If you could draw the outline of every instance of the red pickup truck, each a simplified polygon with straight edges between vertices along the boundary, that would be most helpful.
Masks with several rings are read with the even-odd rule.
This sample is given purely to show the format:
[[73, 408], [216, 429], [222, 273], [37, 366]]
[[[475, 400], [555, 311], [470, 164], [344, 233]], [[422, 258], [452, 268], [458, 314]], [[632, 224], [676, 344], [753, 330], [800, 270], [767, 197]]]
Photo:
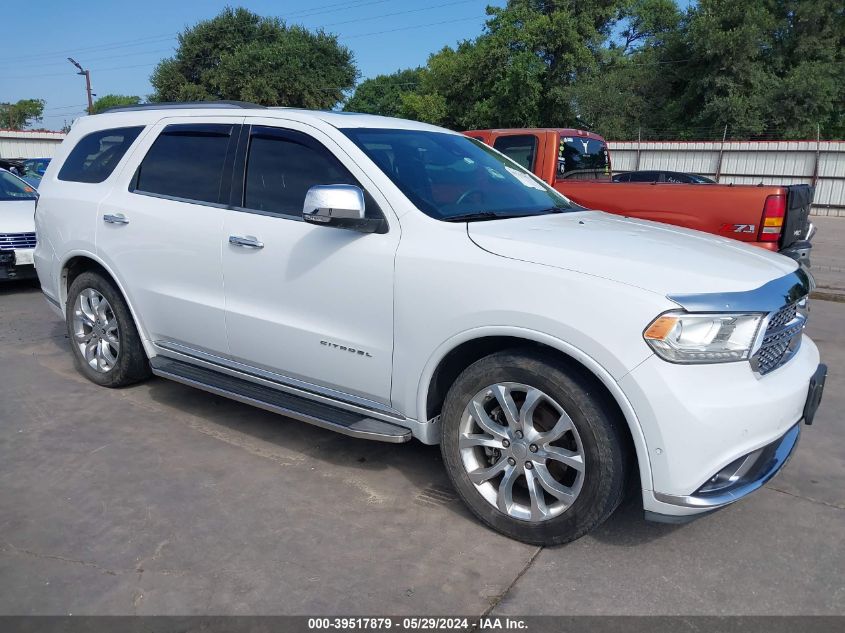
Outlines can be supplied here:
[[808, 266], [813, 227], [808, 218], [814, 190], [808, 185], [775, 186], [704, 184], [613, 182], [610, 154], [605, 140], [597, 134], [577, 129], [496, 129], [465, 131], [465, 135], [485, 142], [523, 166], [581, 206], [627, 216], [669, 223], [732, 238], [789, 256]]

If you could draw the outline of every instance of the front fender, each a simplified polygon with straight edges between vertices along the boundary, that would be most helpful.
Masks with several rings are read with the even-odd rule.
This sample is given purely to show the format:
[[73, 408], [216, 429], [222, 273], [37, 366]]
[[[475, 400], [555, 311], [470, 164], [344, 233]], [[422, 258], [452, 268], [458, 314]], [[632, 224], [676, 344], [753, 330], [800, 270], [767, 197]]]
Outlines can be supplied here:
[[[651, 470], [647, 443], [635, 410], [617, 382], [609, 372], [589, 354], [571, 344], [543, 332], [512, 326], [481, 326], [456, 334], [441, 344], [431, 355], [426, 363], [418, 383], [416, 402], [417, 419], [421, 421], [425, 420], [429, 388], [434, 372], [449, 352], [466, 342], [487, 337], [511, 337], [541, 344], [556, 350], [579, 362], [597, 378], [601, 381], [611, 394], [625, 417], [635, 448], [642, 485], [644, 489], [651, 489]], [[440, 424], [439, 417], [423, 425], [424, 429], [417, 437], [426, 444], [439, 444]]]

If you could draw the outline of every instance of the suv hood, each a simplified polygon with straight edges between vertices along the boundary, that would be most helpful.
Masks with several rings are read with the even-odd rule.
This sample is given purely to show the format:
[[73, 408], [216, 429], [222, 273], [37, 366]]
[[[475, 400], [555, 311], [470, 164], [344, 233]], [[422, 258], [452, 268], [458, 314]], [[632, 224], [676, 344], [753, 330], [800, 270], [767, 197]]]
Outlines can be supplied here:
[[35, 206], [35, 200], [14, 200], [10, 201], [0, 201], [0, 234], [5, 233], [11, 233], [34, 232], [35, 228], [34, 220]]
[[596, 211], [583, 211], [518, 218], [468, 223], [468, 235], [476, 245], [496, 255], [593, 275], [666, 295], [672, 294], [734, 292], [753, 289], [795, 270], [798, 264], [783, 256], [729, 239], [655, 222], [631, 219]]

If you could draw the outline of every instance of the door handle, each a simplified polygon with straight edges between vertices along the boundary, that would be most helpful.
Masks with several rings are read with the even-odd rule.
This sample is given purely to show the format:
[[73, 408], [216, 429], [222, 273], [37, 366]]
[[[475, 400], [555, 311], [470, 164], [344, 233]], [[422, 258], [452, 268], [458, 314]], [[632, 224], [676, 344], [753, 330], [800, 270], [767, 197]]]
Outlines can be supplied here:
[[116, 224], [125, 225], [129, 223], [129, 219], [120, 213], [116, 214], [105, 214], [103, 217], [104, 222], [112, 224]]
[[244, 236], [246, 237], [231, 235], [229, 238], [229, 243], [233, 245], [249, 248], [260, 249], [264, 247], [264, 244], [256, 238], [252, 236]]

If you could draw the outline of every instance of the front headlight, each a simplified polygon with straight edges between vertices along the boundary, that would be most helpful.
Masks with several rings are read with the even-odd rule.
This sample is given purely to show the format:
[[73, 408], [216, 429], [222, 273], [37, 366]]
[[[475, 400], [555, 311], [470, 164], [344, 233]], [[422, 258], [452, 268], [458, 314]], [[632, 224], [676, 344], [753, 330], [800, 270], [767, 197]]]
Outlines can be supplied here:
[[765, 314], [699, 314], [674, 311], [665, 313], [654, 320], [646, 329], [643, 335], [645, 340], [659, 356], [668, 361], [678, 363], [718, 363], [745, 360], [750, 357], [760, 327]]

